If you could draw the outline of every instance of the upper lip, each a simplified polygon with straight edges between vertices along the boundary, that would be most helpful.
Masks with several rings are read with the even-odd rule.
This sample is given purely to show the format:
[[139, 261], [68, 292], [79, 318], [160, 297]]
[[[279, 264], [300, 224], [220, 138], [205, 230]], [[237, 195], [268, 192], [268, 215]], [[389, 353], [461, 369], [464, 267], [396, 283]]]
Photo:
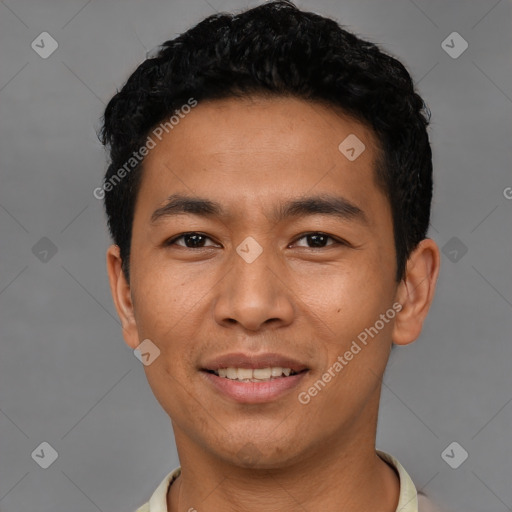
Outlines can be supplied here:
[[221, 368], [227, 368], [232, 367], [236, 368], [259, 369], [271, 367], [276, 367], [289, 368], [297, 373], [303, 370], [308, 369], [307, 366], [290, 357], [275, 353], [250, 354], [238, 353], [229, 353], [210, 360], [205, 363], [202, 369], [207, 370], [212, 370], [216, 371]]

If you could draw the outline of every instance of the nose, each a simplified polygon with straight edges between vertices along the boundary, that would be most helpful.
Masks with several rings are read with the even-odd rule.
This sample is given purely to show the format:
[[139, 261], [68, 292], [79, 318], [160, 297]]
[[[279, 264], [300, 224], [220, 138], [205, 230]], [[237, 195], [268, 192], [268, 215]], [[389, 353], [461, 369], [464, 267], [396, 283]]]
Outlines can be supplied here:
[[265, 249], [254, 261], [248, 262], [237, 253], [233, 254], [231, 267], [223, 279], [218, 283], [216, 299], [214, 305], [214, 315], [216, 322], [224, 326], [238, 325], [249, 331], [258, 331], [272, 324], [276, 328], [290, 324], [293, 320], [294, 310], [292, 299], [293, 293], [286, 285], [284, 274], [279, 268], [278, 258], [273, 258], [270, 249]]

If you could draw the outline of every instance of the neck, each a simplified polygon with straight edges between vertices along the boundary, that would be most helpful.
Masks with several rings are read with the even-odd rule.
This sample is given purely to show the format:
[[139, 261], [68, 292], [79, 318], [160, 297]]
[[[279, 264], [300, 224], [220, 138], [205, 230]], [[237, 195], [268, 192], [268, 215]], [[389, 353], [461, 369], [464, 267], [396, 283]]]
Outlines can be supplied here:
[[396, 512], [399, 496], [399, 479], [395, 471], [375, 453], [375, 440], [378, 403], [376, 407], [368, 407], [373, 413], [361, 419], [344, 432], [339, 432], [331, 439], [323, 439], [300, 457], [300, 461], [270, 469], [240, 467], [203, 450], [196, 444], [177, 426], [173, 425], [181, 463], [182, 473], [170, 488], [167, 498], [169, 512], [215, 512], [219, 510], [230, 512], [243, 510], [247, 512], [294, 510], [321, 510], [325, 512], [348, 510], [355, 512], [365, 512], [369, 510], [378, 510], [384, 512]]

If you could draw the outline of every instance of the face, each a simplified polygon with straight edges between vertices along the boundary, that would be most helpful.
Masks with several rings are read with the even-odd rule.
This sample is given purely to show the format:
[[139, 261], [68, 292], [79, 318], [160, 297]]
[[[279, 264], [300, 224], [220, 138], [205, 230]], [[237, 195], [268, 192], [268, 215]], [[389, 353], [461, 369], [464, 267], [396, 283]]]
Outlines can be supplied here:
[[[130, 296], [118, 308], [123, 319], [125, 341], [133, 348], [147, 338], [160, 350], [160, 355], [144, 368], [154, 395], [171, 418], [177, 439], [201, 448], [204, 453], [229, 463], [270, 468], [286, 465], [349, 439], [355, 442], [374, 428], [382, 377], [392, 343], [398, 287], [395, 281], [396, 261], [390, 204], [375, 182], [374, 168], [377, 151], [372, 132], [356, 121], [322, 105], [289, 98], [255, 98], [201, 102], [147, 154], [134, 214], [129, 286], [118, 272], [117, 291], [125, 289]], [[212, 372], [227, 367], [263, 370], [252, 374], [228, 369], [228, 376], [265, 378], [257, 382], [233, 381]], [[354, 134], [366, 147], [354, 160], [351, 150], [339, 150], [340, 143]], [[263, 368], [291, 367], [291, 375], [270, 378]]]

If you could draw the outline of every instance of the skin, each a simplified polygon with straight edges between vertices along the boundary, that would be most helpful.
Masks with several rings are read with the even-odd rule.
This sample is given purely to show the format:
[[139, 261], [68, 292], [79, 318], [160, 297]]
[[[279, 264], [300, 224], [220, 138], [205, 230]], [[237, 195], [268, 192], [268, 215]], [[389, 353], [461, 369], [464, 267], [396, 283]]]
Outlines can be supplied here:
[[[375, 452], [376, 428], [382, 378], [393, 342], [404, 346], [418, 337], [432, 300], [439, 271], [439, 248], [430, 238], [422, 241], [408, 259], [406, 280], [395, 282], [396, 261], [390, 204], [376, 184], [373, 169], [378, 148], [372, 130], [331, 107], [292, 98], [251, 98], [201, 102], [147, 154], [134, 215], [129, 284], [124, 277], [117, 245], [107, 249], [107, 266], [113, 298], [122, 323], [125, 342], [134, 350], [144, 339], [150, 339], [162, 352], [144, 371], [155, 396], [171, 419], [183, 474], [170, 487], [166, 501], [171, 512], [257, 511], [305, 510], [395, 512], [399, 496], [398, 476]], [[276, 400], [260, 404], [240, 404], [218, 393], [203, 377], [199, 369], [210, 358], [236, 351], [248, 353], [278, 352], [303, 362], [310, 369], [299, 386]], [[341, 195], [364, 211], [367, 222], [319, 214], [286, 218], [276, 223], [271, 214], [275, 205], [292, 199], [319, 194]], [[296, 396], [311, 387], [364, 330], [374, 324], [397, 301], [403, 308], [306, 406]], [[151, 215], [175, 193], [218, 201], [228, 213], [224, 218], [207, 218], [190, 214], [162, 217], [152, 225]], [[367, 147], [355, 161], [349, 161], [337, 147], [350, 134], [355, 134]], [[256, 260], [248, 264], [235, 250], [248, 235], [254, 238], [264, 250]], [[163, 243], [187, 231], [206, 235], [198, 244], [183, 238], [168, 246]], [[317, 247], [305, 233], [329, 234]], [[253, 455], [249, 463], [239, 456], [240, 449]]]

